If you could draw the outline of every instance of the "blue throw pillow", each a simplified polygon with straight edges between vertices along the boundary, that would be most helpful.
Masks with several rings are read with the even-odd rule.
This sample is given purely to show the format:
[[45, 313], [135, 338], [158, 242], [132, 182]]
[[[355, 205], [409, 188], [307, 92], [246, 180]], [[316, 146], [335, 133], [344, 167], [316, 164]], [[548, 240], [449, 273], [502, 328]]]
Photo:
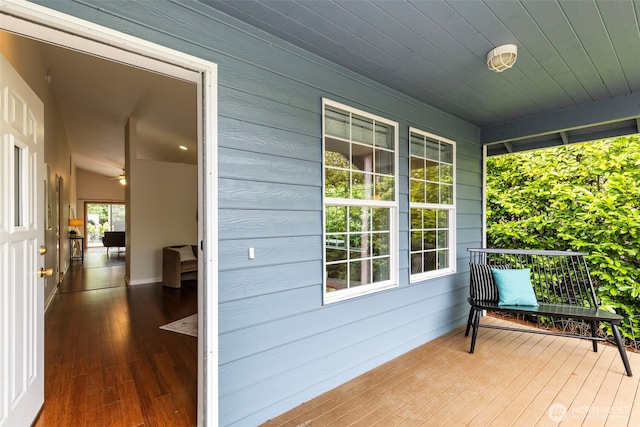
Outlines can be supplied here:
[[532, 286], [529, 268], [523, 269], [510, 269], [504, 270], [491, 268], [498, 289], [499, 299], [499, 306], [530, 306], [537, 307], [538, 305], [535, 293]]

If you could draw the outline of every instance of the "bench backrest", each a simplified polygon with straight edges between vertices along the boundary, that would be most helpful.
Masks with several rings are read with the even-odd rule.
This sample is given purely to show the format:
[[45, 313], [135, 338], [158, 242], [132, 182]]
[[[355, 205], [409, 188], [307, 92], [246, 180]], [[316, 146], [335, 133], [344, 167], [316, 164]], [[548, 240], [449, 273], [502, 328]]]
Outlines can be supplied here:
[[579, 252], [532, 250], [494, 249], [483, 248], [481, 249], [469, 249], [471, 264], [505, 265], [511, 268], [529, 268], [531, 272], [531, 279], [538, 301], [546, 303], [598, 307], [598, 302], [585, 257], [586, 253]]

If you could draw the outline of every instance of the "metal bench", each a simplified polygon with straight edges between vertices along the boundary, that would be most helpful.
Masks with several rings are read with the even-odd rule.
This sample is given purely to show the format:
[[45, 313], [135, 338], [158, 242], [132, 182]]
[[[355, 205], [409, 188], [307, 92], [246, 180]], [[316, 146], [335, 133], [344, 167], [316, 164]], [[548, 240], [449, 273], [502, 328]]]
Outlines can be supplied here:
[[[628, 376], [632, 376], [631, 370], [624, 345], [618, 327], [623, 320], [622, 316], [601, 310], [595, 292], [585, 257], [586, 253], [578, 252], [500, 249], [467, 249], [470, 253], [470, 269], [471, 295], [468, 300], [471, 306], [465, 336], [472, 330], [470, 353], [474, 353], [478, 330], [482, 327], [524, 332], [563, 336], [591, 340], [593, 344], [593, 351], [597, 352], [597, 341], [607, 341], [617, 346]], [[549, 317], [588, 324], [591, 334], [571, 334], [532, 328], [528, 329], [522, 328], [479, 324], [484, 310], [515, 314], [524, 314]], [[492, 276], [492, 269], [530, 269], [530, 278], [538, 306], [520, 305], [500, 305], [497, 287]], [[597, 336], [598, 322], [605, 322], [611, 325], [614, 340]]]

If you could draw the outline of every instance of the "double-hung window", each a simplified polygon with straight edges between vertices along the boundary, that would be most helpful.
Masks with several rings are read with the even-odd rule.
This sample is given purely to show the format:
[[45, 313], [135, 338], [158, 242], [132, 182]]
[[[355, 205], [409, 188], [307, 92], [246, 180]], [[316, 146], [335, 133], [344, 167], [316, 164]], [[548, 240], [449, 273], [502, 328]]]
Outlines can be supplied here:
[[455, 246], [455, 142], [411, 127], [409, 131], [410, 153], [410, 265], [412, 282], [454, 272], [456, 259]]
[[329, 303], [397, 286], [398, 282], [397, 264], [397, 212], [398, 208], [397, 171], [397, 152], [398, 126], [395, 122], [328, 100], [323, 100], [323, 132], [324, 226], [325, 248], [324, 264], [325, 270], [324, 302]]

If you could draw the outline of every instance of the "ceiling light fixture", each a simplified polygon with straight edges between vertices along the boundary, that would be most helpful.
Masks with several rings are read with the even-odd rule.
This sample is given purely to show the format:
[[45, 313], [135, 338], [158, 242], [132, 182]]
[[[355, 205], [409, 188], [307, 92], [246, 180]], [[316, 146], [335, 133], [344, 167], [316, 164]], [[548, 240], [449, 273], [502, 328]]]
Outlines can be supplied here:
[[187, 147], [183, 145], [181, 145], [178, 147], [182, 150], [187, 151]]
[[513, 44], [506, 44], [492, 49], [487, 55], [487, 65], [490, 70], [497, 72], [501, 72], [511, 67], [515, 64], [517, 56], [517, 46]]

